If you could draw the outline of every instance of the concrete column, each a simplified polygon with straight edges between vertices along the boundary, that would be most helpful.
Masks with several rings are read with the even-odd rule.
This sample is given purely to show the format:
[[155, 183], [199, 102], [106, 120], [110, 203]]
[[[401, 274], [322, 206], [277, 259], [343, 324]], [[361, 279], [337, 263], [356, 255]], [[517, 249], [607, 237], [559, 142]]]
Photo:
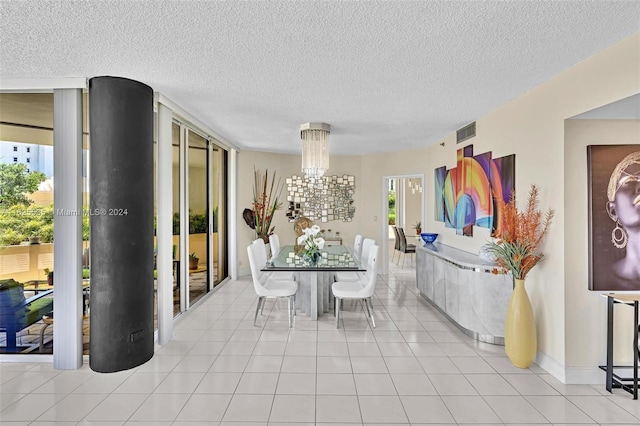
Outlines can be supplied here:
[[153, 212], [153, 92], [150, 87], [136, 81], [113, 77], [95, 77], [89, 81], [91, 151], [91, 199], [90, 203], [91, 225], [91, 294], [90, 365], [93, 370], [101, 372], [113, 372], [135, 367], [149, 360], [153, 355], [154, 337]]

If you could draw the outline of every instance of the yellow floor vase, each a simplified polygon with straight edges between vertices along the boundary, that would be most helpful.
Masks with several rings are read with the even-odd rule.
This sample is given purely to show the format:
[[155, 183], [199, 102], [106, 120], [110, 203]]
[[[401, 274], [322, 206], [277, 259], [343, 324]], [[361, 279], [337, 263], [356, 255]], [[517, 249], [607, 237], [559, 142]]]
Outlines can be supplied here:
[[521, 368], [527, 368], [532, 364], [536, 357], [537, 349], [537, 338], [535, 320], [532, 307], [524, 285], [524, 280], [515, 279], [515, 287], [511, 297], [507, 312], [505, 324], [505, 350], [508, 357], [515, 366]]

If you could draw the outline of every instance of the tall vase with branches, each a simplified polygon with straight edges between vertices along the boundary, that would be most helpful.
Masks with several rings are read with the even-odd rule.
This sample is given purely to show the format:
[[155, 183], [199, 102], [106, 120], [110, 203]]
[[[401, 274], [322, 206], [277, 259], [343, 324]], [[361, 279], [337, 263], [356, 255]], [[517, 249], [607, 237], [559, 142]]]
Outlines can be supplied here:
[[500, 214], [500, 230], [497, 241], [490, 242], [488, 249], [495, 255], [498, 268], [495, 272], [512, 273], [514, 279], [524, 280], [533, 267], [543, 259], [544, 255], [540, 248], [543, 240], [547, 233], [555, 212], [550, 209], [544, 214], [537, 208], [539, 195], [539, 188], [533, 184], [530, 189], [526, 207], [523, 211], [518, 212], [515, 192], [511, 194], [509, 202], [505, 203], [500, 197], [496, 197]]
[[245, 218], [248, 224], [255, 230], [257, 237], [263, 239], [265, 243], [269, 243], [269, 235], [273, 234], [275, 227], [271, 226], [275, 212], [282, 207], [282, 202], [280, 202], [280, 196], [283, 186], [279, 177], [276, 184], [276, 171], [270, 176], [267, 168], [264, 173], [254, 167], [254, 175], [253, 198], [252, 206], [253, 208], [253, 219], [252, 224]]
[[524, 284], [525, 279], [528, 274], [544, 257], [540, 247], [551, 223], [554, 213], [550, 208], [545, 214], [537, 208], [539, 193], [539, 189], [536, 185], [532, 185], [529, 192], [529, 196], [524, 211], [518, 211], [516, 201], [516, 194], [512, 193], [509, 202], [505, 203], [500, 197], [496, 197], [500, 214], [500, 229], [497, 240], [489, 243], [489, 250], [495, 255], [497, 266], [495, 272], [511, 273], [514, 280], [514, 289], [507, 310], [507, 316], [505, 322], [505, 351], [513, 364], [520, 368], [528, 368], [534, 360], [537, 354], [537, 340], [534, 314]]

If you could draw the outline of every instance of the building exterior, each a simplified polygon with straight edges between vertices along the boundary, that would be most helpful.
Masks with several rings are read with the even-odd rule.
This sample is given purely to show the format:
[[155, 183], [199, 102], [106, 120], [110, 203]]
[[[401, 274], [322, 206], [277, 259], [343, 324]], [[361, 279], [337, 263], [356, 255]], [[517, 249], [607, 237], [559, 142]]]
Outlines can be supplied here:
[[43, 173], [48, 177], [53, 176], [53, 147], [34, 144], [30, 144], [18, 142], [0, 141], [0, 162], [7, 163], [17, 163], [26, 165], [30, 171], [38, 171]]

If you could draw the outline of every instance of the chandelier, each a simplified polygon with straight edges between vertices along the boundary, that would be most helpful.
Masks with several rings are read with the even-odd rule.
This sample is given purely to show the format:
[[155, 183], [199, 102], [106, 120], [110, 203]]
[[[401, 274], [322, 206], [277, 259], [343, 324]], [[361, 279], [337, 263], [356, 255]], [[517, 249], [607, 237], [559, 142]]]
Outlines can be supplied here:
[[422, 193], [422, 190], [421, 179], [411, 179], [411, 177], [408, 181], [408, 185], [411, 190], [412, 194], [415, 194], [417, 190], [418, 192]]
[[325, 172], [329, 167], [329, 143], [330, 125], [325, 123], [306, 123], [301, 125], [302, 155], [302, 171], [306, 176], [318, 178], [323, 176]]

